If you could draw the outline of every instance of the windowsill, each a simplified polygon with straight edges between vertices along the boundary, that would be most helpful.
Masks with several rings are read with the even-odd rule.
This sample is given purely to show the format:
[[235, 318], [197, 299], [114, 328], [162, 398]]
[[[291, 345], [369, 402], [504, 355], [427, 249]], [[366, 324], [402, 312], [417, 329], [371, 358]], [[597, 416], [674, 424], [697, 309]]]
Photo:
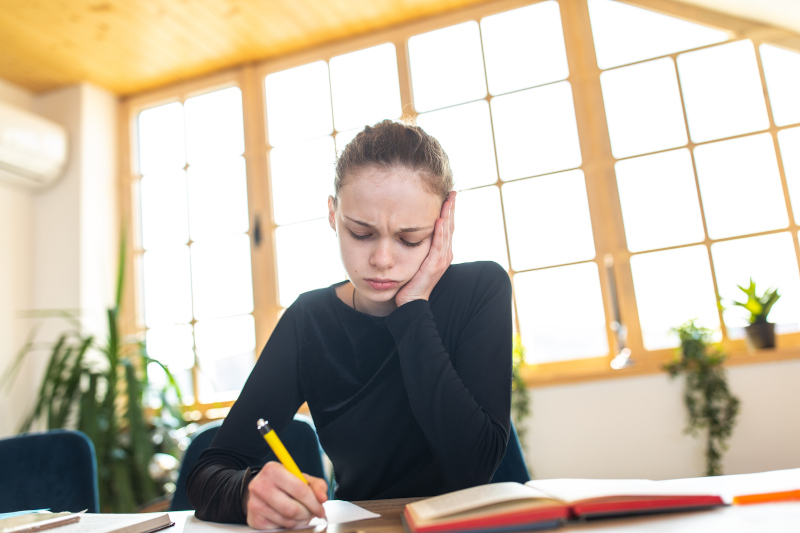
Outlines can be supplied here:
[[[520, 371], [528, 387], [554, 386], [598, 380], [623, 378], [666, 373], [662, 366], [674, 356], [674, 348], [656, 351], [646, 352], [642, 355], [633, 354], [631, 358], [634, 362], [632, 366], [617, 370], [610, 368], [610, 357], [605, 357], [523, 366]], [[724, 363], [725, 367], [800, 359], [800, 345], [788, 346], [779, 346], [774, 349], [751, 351], [745, 350], [743, 341], [732, 341], [733, 349], [728, 352], [728, 357]], [[224, 418], [234, 402], [234, 400], [210, 404], [196, 404], [184, 407], [184, 416], [189, 420], [202, 424], [215, 419]], [[303, 403], [298, 412], [302, 414], [309, 414], [307, 404]]]
[[[665, 372], [662, 366], [674, 356], [675, 350], [669, 349], [631, 355], [633, 366], [617, 370], [610, 368], [610, 358], [606, 357], [525, 366], [520, 370], [528, 387], [534, 387], [558, 385], [603, 379], [609, 379], [649, 375]], [[800, 345], [753, 351], [745, 350], [743, 341], [739, 341], [734, 344], [734, 349], [727, 352], [728, 356], [724, 364], [726, 367], [746, 364], [753, 364], [787, 360], [800, 359]]]

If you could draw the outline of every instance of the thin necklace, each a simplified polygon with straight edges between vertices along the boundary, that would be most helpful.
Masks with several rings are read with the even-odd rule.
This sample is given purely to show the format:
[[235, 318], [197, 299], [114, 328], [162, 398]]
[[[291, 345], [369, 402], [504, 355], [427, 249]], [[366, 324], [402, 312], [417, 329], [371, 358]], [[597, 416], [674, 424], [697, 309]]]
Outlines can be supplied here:
[[357, 311], [355, 301], [355, 296], [356, 292], [354, 287], [353, 296], [353, 301], [352, 299], [353, 309]]

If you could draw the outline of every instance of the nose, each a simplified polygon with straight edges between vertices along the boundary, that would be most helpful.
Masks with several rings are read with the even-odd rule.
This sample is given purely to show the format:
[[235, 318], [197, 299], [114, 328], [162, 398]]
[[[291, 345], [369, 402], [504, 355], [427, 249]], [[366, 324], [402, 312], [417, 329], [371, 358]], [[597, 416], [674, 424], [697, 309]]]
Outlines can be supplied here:
[[391, 247], [390, 239], [379, 239], [370, 257], [370, 264], [374, 267], [380, 270], [388, 270], [394, 266], [394, 259]]

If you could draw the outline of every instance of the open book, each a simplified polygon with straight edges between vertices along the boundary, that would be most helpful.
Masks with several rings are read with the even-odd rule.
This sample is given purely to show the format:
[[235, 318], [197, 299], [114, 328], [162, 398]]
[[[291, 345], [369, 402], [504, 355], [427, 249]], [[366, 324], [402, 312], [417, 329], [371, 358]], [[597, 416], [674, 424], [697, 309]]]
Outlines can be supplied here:
[[419, 501], [406, 506], [403, 517], [407, 527], [412, 533], [439, 533], [461, 531], [506, 532], [554, 527], [566, 519], [626, 515], [707, 508], [725, 504], [719, 495], [698, 493], [690, 487], [670, 486], [658, 481], [632, 480], [552, 479], [530, 481], [524, 485], [517, 483], [501, 483], [478, 486]]

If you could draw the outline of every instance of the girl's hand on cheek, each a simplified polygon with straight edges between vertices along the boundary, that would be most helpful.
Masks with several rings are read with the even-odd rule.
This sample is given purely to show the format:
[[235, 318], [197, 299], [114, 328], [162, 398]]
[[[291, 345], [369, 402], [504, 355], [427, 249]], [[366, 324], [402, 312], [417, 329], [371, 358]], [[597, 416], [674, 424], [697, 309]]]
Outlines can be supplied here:
[[435, 224], [432, 244], [427, 257], [421, 265], [417, 273], [400, 290], [395, 297], [395, 303], [399, 307], [408, 302], [420, 299], [427, 300], [436, 284], [449, 266], [453, 258], [452, 247], [452, 236], [454, 229], [455, 192], [451, 192], [444, 204], [439, 218]]

